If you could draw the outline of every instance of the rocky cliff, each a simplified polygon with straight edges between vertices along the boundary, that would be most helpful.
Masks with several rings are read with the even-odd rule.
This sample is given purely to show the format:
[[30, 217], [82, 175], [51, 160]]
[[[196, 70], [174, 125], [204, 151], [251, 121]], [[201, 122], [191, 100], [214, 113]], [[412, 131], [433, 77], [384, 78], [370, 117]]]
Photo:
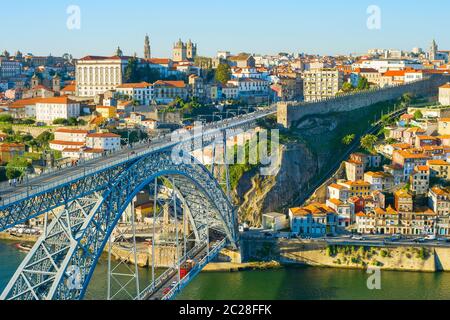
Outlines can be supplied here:
[[298, 197], [318, 170], [317, 160], [310, 150], [305, 144], [292, 142], [285, 145], [280, 146], [281, 150], [278, 166], [281, 168], [276, 176], [261, 176], [259, 170], [253, 170], [245, 174], [240, 181], [237, 189], [235, 192], [235, 201], [240, 204], [239, 211], [242, 221], [249, 221], [252, 226], [260, 226], [262, 213], [266, 212], [281, 211], [291, 205], [292, 201]]
[[[281, 148], [279, 163], [280, 170], [276, 176], [260, 176], [258, 167], [244, 173], [238, 183], [233, 195], [235, 204], [239, 206], [240, 221], [249, 221], [251, 226], [260, 226], [263, 213], [276, 211], [285, 213], [290, 206], [301, 205], [301, 199], [321, 177], [325, 175], [336, 163], [337, 159], [343, 155], [348, 148], [342, 142], [343, 137], [350, 134], [355, 134], [358, 139], [367, 129], [375, 118], [380, 117], [382, 112], [386, 113], [397, 102], [393, 101], [374, 105], [356, 112], [345, 112], [305, 117], [288, 130], [283, 131], [280, 138]], [[269, 129], [273, 129], [273, 119], [260, 125]]]

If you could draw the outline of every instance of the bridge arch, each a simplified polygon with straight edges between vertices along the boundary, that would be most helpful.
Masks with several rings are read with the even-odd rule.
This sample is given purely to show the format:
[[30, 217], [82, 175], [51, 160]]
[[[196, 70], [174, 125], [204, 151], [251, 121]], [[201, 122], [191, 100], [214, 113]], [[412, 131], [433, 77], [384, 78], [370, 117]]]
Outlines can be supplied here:
[[[235, 210], [218, 183], [206, 168], [193, 158], [191, 164], [173, 164], [170, 151], [161, 151], [143, 157], [128, 166], [107, 189], [76, 200], [66, 205], [66, 209], [52, 222], [46, 235], [42, 236], [21, 265], [1, 296], [2, 299], [53, 299], [62, 300], [83, 299], [95, 268], [108, 240], [129, 204], [140, 191], [160, 177], [170, 177], [175, 181], [180, 198], [189, 208], [191, 225], [201, 234], [204, 230], [204, 220], [206, 216], [212, 219], [213, 223], [224, 232], [232, 246], [237, 242], [237, 221]], [[68, 283], [73, 275], [69, 271], [71, 266], [76, 266], [79, 270], [79, 285], [71, 288]], [[49, 255], [48, 252], [58, 252], [54, 255]]]

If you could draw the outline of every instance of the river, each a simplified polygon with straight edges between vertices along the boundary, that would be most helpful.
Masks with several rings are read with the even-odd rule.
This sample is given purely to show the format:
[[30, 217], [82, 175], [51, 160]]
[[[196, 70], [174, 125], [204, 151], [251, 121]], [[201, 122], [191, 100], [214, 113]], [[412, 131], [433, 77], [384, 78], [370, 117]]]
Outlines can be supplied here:
[[[368, 276], [365, 271], [353, 270], [313, 268], [309, 267], [287, 267], [281, 269], [258, 271], [249, 271], [233, 273], [202, 273], [179, 295], [177, 299], [196, 300], [274, 300], [278, 299], [295, 300], [324, 300], [347, 299], [393, 299], [397, 300], [412, 299], [450, 300], [450, 273], [423, 273], [382, 271], [381, 276], [381, 290], [368, 290], [367, 285]], [[25, 256], [16, 249], [14, 243], [8, 242], [0, 242], [0, 291], [4, 288], [17, 267]], [[97, 268], [85, 299], [104, 299], [106, 295], [106, 264], [103, 260]], [[151, 271], [141, 268], [140, 275], [142, 286], [148, 283], [151, 278]], [[127, 295], [121, 295], [122, 299]]]

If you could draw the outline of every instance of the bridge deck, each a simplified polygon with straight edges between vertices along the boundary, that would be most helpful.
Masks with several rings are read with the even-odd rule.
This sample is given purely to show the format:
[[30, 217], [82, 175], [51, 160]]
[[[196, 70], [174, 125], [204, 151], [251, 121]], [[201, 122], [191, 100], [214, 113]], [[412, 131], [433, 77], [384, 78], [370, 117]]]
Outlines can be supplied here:
[[181, 278], [178, 276], [179, 270], [176, 268], [170, 268], [157, 279], [154, 284], [145, 289], [137, 299], [150, 300], [168, 300], [174, 298], [176, 294], [182, 290], [205, 266], [217, 256], [226, 243], [226, 237], [220, 240], [211, 242], [209, 248], [205, 243], [195, 248], [186, 256], [180, 259], [180, 264], [184, 264], [186, 261], [191, 260], [195, 261], [195, 264], [185, 277]]
[[[147, 144], [136, 144], [131, 148], [125, 148], [112, 154], [91, 160], [82, 162], [77, 165], [47, 172], [34, 177], [30, 177], [22, 184], [10, 187], [7, 181], [0, 185], [0, 207], [6, 206], [47, 190], [51, 189], [68, 182], [77, 180], [110, 167], [138, 159], [150, 153], [159, 151], [193, 139], [193, 137], [186, 137], [185, 140], [173, 142], [170, 135], [165, 135], [154, 140]], [[228, 129], [237, 128], [255, 120], [263, 118], [275, 113], [275, 109], [272, 107], [267, 109], [261, 110], [250, 114], [212, 123], [203, 127], [202, 135], [212, 135]]]

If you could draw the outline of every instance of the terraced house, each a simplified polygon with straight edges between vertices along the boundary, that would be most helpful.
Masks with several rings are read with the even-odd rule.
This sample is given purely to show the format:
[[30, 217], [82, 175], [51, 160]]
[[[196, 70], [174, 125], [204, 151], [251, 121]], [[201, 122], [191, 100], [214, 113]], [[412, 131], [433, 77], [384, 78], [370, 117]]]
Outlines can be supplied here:
[[167, 81], [159, 80], [153, 84], [153, 88], [154, 98], [157, 103], [169, 103], [173, 101], [178, 97], [182, 99], [187, 99], [188, 95], [188, 90], [186, 85], [184, 81]]
[[149, 105], [153, 99], [153, 85], [149, 83], [145, 82], [139, 83], [128, 83], [117, 86], [116, 91], [116, 96], [122, 97], [126, 96], [133, 100], [138, 102], [142, 105]]
[[360, 196], [358, 197], [368, 196], [370, 195], [371, 189], [371, 184], [362, 180], [357, 180], [359, 181], [339, 181], [338, 184], [347, 188], [349, 191], [348, 190], [349, 197]]
[[323, 237], [329, 234], [336, 234], [338, 223], [338, 216], [334, 210], [324, 204], [314, 203], [302, 208], [292, 208], [289, 210], [289, 214], [291, 226], [291, 232], [295, 234], [314, 237]]

